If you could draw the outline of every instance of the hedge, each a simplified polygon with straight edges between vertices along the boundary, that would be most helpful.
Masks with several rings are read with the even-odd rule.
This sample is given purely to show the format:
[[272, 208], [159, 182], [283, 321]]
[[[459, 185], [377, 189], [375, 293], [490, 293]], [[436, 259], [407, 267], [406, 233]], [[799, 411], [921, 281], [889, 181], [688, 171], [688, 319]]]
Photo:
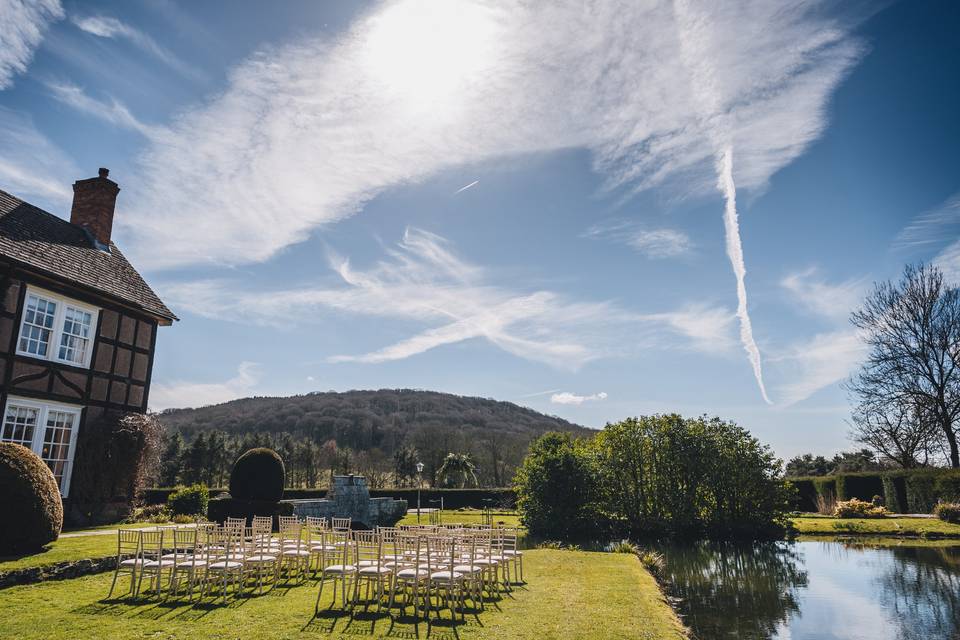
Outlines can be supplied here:
[[[444, 508], [450, 509], [467, 508], [484, 508], [488, 506], [495, 508], [514, 508], [516, 496], [511, 488], [468, 489], [443, 489], [423, 488], [421, 492], [421, 507], [426, 508], [439, 507], [439, 500], [442, 496]], [[388, 497], [407, 500], [410, 509], [415, 509], [417, 504], [417, 488], [397, 488], [395, 489], [370, 489], [370, 497]], [[283, 496], [284, 500], [325, 498], [327, 489], [285, 489]], [[165, 504], [169, 495], [175, 488], [151, 488], [143, 491], [141, 495], [144, 504]], [[229, 491], [225, 488], [210, 488], [210, 497]]]
[[870, 502], [874, 496], [881, 495], [888, 510], [895, 513], [930, 513], [939, 501], [951, 502], [960, 501], [960, 469], [924, 469], [877, 472], [850, 473], [827, 476], [786, 478], [797, 490], [795, 508], [799, 511], [817, 511], [817, 496], [833, 495], [837, 500], [848, 500], [855, 498]]

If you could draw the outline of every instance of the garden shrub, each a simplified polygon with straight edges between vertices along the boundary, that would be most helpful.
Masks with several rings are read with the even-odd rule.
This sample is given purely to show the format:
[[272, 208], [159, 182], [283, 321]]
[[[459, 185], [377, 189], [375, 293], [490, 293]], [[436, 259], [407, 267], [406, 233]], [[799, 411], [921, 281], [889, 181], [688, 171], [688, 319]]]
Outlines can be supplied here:
[[931, 513], [937, 502], [936, 491], [936, 479], [934, 473], [927, 471], [910, 473], [906, 478], [907, 507], [910, 513]]
[[532, 535], [545, 538], [580, 539], [597, 536], [601, 527], [598, 505], [599, 493], [598, 477], [585, 443], [572, 438], [570, 434], [553, 432], [546, 434], [531, 444], [530, 451], [519, 467], [515, 480], [518, 507], [521, 521]]
[[0, 442], [0, 515], [0, 553], [7, 555], [36, 551], [58, 538], [63, 524], [63, 507], [58, 485], [49, 467], [32, 451], [18, 444]]
[[167, 497], [167, 504], [172, 515], [202, 516], [206, 517], [209, 498], [209, 491], [207, 487], [201, 484], [196, 484], [189, 486], [179, 486]]
[[937, 498], [943, 502], [954, 503], [960, 503], [960, 473], [951, 470], [942, 473], [937, 476], [935, 483], [935, 490]]
[[166, 504], [154, 504], [134, 508], [128, 515], [125, 521], [129, 523], [144, 522], [168, 522], [170, 518], [170, 513]]
[[121, 414], [106, 413], [95, 417], [90, 417], [78, 435], [75, 460], [72, 466], [75, 471], [71, 482], [70, 503], [87, 520], [96, 522], [107, 504], [120, 502], [132, 504], [142, 488], [155, 459], [162, 427], [154, 416], [136, 413]]
[[606, 426], [591, 443], [602, 485], [602, 508], [630, 537], [676, 536], [724, 538], [748, 538], [779, 537], [784, 532], [792, 500], [791, 489], [782, 477], [780, 462], [770, 450], [737, 425], [715, 418], [686, 419], [676, 414], [633, 418]]
[[900, 472], [885, 473], [882, 478], [884, 491], [883, 492], [885, 506], [891, 511], [895, 513], [907, 513], [906, 481], [904, 473]]
[[885, 507], [874, 505], [870, 502], [853, 498], [846, 501], [841, 501], [837, 503], [833, 515], [839, 518], [880, 518], [885, 517], [890, 514]]
[[941, 520], [951, 523], [960, 524], [960, 503], [940, 502], [934, 507], [934, 514]]
[[848, 500], [852, 498], [863, 500], [870, 500], [873, 496], [883, 492], [883, 483], [881, 474], [877, 472], [864, 472], [860, 473], [848, 473], [836, 475], [836, 495], [838, 500]]
[[793, 505], [795, 510], [803, 512], [817, 512], [817, 504], [816, 500], [817, 494], [812, 478], [808, 477], [792, 477], [787, 480], [793, 486], [795, 493], [795, 499]]
[[283, 497], [285, 478], [284, 462], [276, 452], [268, 448], [255, 448], [247, 451], [240, 456], [235, 463], [231, 473], [230, 482], [230, 495], [237, 500], [254, 501], [277, 502]]

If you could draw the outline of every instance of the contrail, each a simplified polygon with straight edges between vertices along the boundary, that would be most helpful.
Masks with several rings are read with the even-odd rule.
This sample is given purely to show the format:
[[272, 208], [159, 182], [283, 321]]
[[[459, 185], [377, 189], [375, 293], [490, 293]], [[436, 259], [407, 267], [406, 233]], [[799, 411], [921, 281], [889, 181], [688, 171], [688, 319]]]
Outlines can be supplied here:
[[466, 190], [471, 188], [479, 183], [479, 180], [476, 180], [466, 185], [457, 190], [454, 194], [455, 195], [460, 193]]
[[705, 128], [705, 132], [714, 150], [717, 185], [725, 200], [724, 223], [726, 248], [737, 282], [737, 315], [740, 325], [740, 338], [749, 360], [763, 399], [768, 404], [772, 404], [766, 392], [762, 374], [761, 356], [754, 339], [748, 308], [745, 281], [746, 270], [740, 234], [736, 204], [736, 186], [733, 175], [733, 139], [728, 113], [723, 102], [721, 89], [710, 51], [712, 36], [712, 24], [709, 17], [697, 13], [687, 0], [675, 0], [674, 4], [681, 58], [689, 73], [692, 90]]
[[762, 396], [766, 403], [773, 404], [767, 395], [763, 379], [761, 357], [753, 336], [751, 319], [748, 312], [745, 279], [746, 270], [739, 228], [736, 204], [736, 188], [733, 176], [733, 151], [731, 146], [727, 146], [721, 152], [717, 162], [718, 186], [725, 198], [724, 224], [726, 239], [726, 248], [737, 282], [737, 294], [738, 302], [737, 313], [740, 323], [740, 335], [742, 343], [750, 361]]

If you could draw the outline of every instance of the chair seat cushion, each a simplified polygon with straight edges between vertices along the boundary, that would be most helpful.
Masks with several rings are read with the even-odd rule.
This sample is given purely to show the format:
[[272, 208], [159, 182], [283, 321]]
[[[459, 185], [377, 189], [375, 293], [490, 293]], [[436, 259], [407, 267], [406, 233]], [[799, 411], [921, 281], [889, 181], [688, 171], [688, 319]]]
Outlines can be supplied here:
[[360, 568], [359, 573], [361, 575], [369, 576], [370, 575], [383, 575], [392, 573], [391, 568], [385, 567], [368, 566]]
[[352, 573], [356, 571], [356, 567], [353, 565], [331, 565], [323, 569], [323, 573]]
[[266, 563], [275, 562], [277, 559], [277, 557], [273, 555], [255, 555], [246, 557], [246, 562], [251, 563]]
[[173, 560], [166, 560], [162, 559], [158, 561], [148, 561], [144, 563], [144, 568], [160, 568], [171, 567], [175, 564]]
[[120, 562], [120, 567], [127, 567], [138, 566], [144, 564], [144, 560], [140, 558], [130, 558]]
[[473, 564], [475, 565], [458, 565], [454, 567], [454, 571], [460, 573], [475, 573], [483, 570], [482, 566]]
[[445, 571], [441, 571], [430, 574], [430, 579], [436, 581], [447, 581], [456, 580], [462, 578], [463, 574], [455, 572]]
[[242, 568], [243, 564], [242, 562], [226, 560], [222, 561], [215, 562], [209, 565], [209, 569], [214, 571], [223, 570], [237, 569]]
[[510, 550], [506, 550], [501, 553], [506, 556], [521, 556], [524, 554], [520, 551]]
[[287, 557], [306, 557], [310, 556], [310, 552], [306, 550], [300, 549], [284, 549], [281, 553], [282, 556]]
[[311, 551], [315, 552], [328, 551], [336, 551], [337, 547], [333, 545], [328, 545], [319, 544], [311, 546]]
[[375, 560], [361, 560], [357, 563], [359, 567], [363, 567], [376, 566], [379, 562]]
[[420, 568], [416, 569], [412, 568], [402, 569], [395, 574], [400, 578], [405, 578], [409, 579], [414, 578], [422, 578], [426, 577], [430, 574], [426, 569]]
[[179, 569], [202, 568], [208, 564], [206, 560], [196, 559], [197, 560], [190, 559], [186, 559], [176, 563], [176, 567]]

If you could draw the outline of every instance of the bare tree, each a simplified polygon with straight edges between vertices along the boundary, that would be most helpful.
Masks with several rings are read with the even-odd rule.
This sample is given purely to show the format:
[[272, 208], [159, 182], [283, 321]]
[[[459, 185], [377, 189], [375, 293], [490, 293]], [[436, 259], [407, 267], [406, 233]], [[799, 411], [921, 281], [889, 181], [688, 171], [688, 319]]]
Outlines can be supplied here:
[[848, 382], [848, 388], [865, 404], [878, 406], [919, 407], [922, 416], [927, 417], [940, 430], [948, 445], [950, 463], [953, 468], [960, 467], [960, 452], [957, 441], [956, 423], [960, 414], [960, 290], [945, 284], [942, 272], [932, 265], [906, 266], [902, 279], [897, 283], [886, 282], [876, 285], [861, 309], [852, 315], [851, 321], [861, 332], [871, 351], [861, 370]]
[[851, 438], [875, 450], [884, 458], [904, 468], [910, 468], [929, 465], [932, 457], [936, 457], [944, 438], [942, 432], [921, 405], [867, 400], [861, 402], [855, 407], [852, 418]]

